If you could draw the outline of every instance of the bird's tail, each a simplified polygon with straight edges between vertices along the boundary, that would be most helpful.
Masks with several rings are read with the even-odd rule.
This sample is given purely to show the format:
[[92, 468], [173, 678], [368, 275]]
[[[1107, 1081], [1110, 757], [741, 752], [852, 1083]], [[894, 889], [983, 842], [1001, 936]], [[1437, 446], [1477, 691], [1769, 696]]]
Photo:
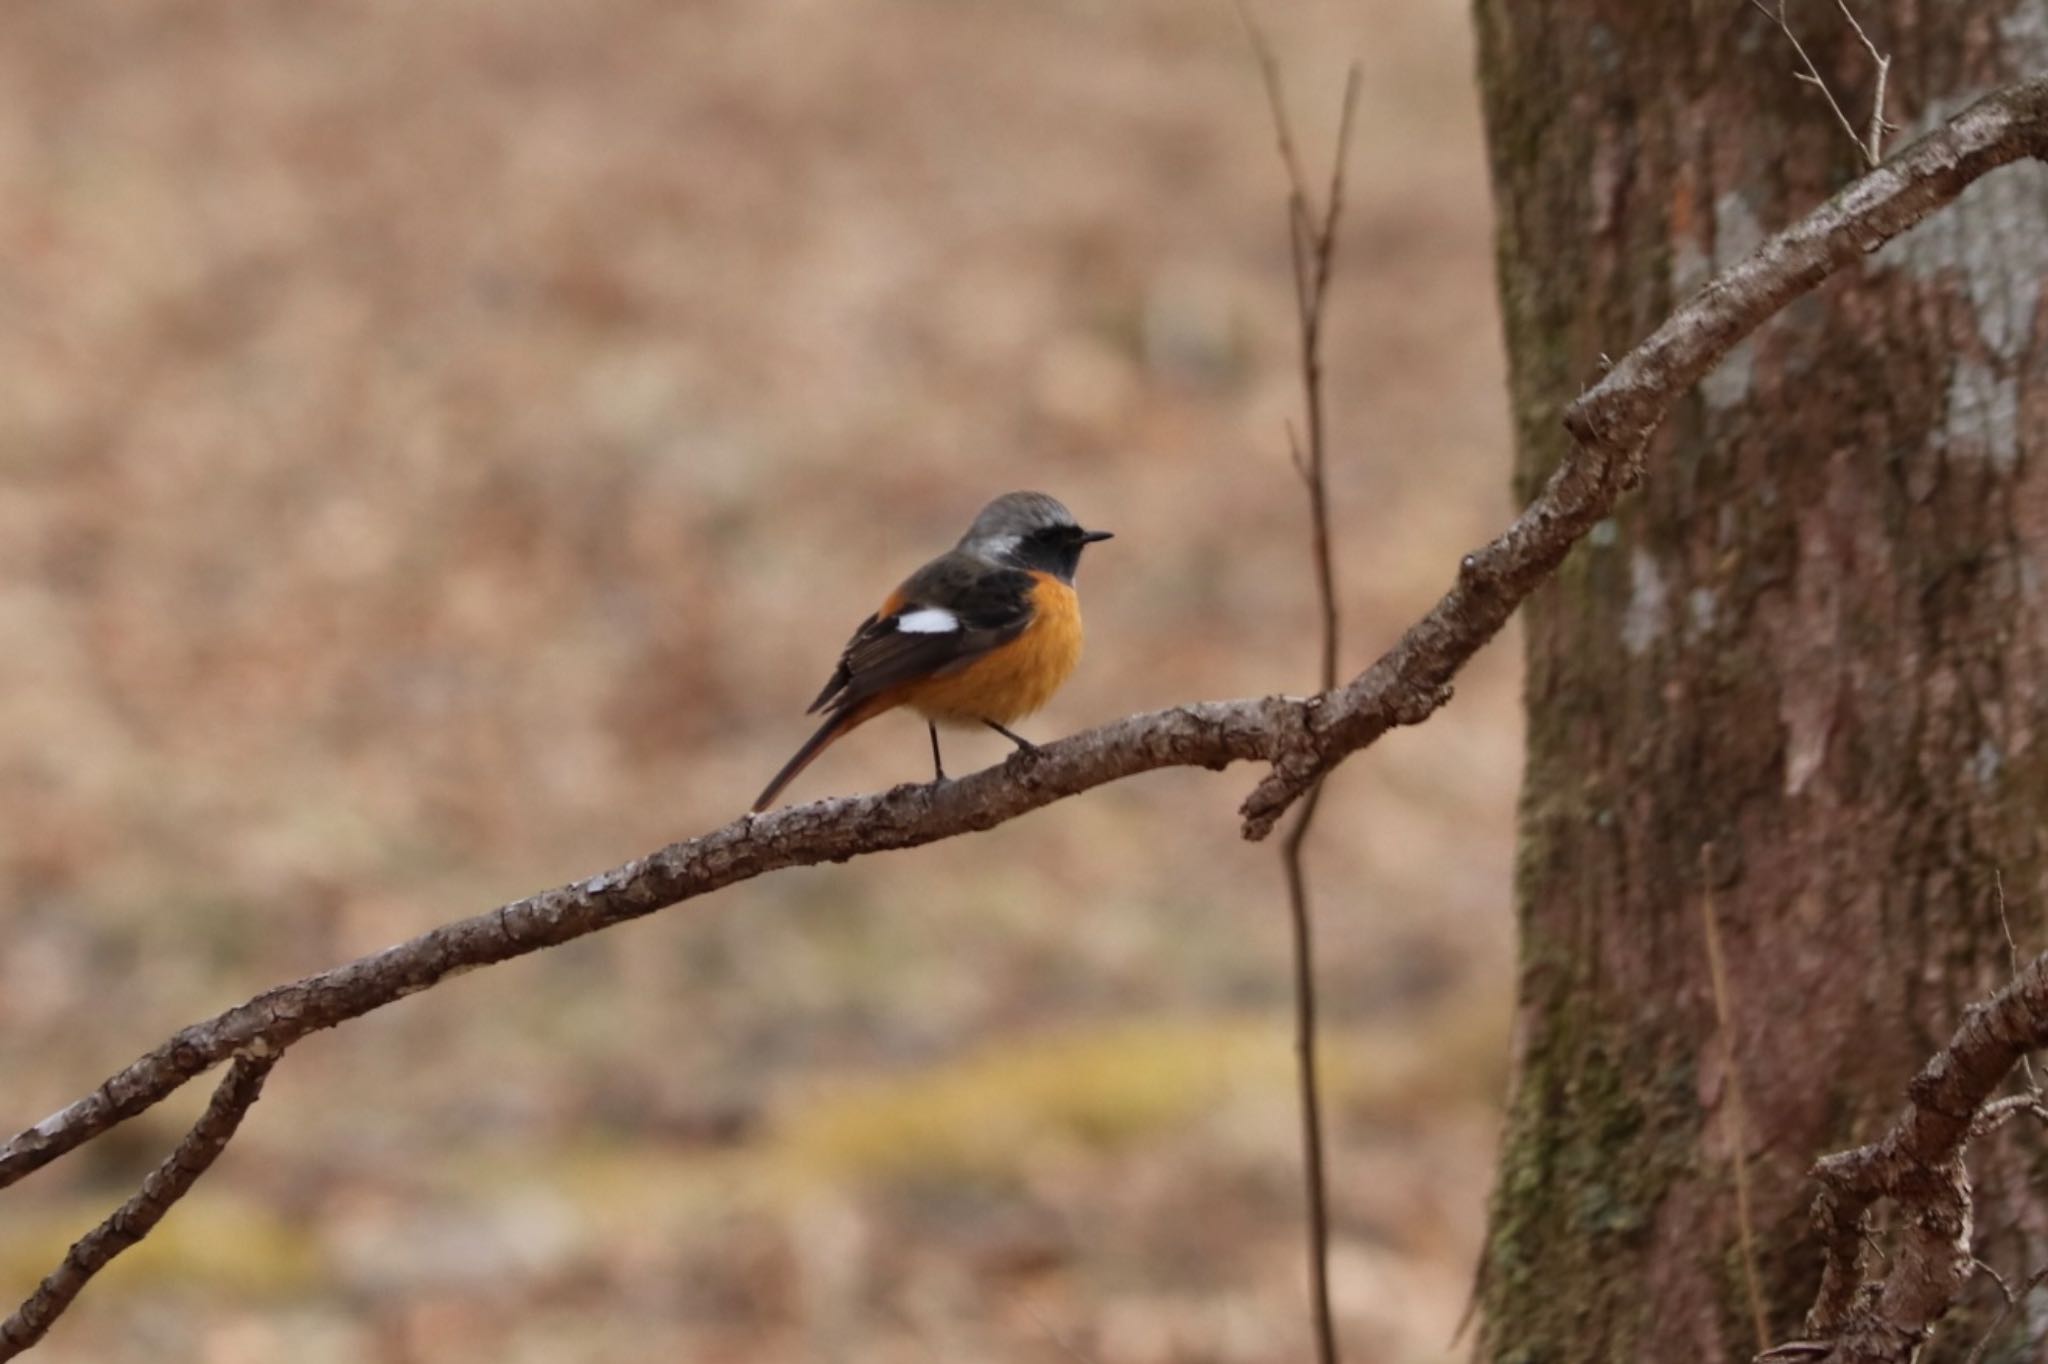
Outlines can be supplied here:
[[833, 742], [870, 716], [858, 710], [848, 712], [843, 711], [830, 715], [772, 779], [750, 808], [755, 814], [764, 811], [783, 789]]

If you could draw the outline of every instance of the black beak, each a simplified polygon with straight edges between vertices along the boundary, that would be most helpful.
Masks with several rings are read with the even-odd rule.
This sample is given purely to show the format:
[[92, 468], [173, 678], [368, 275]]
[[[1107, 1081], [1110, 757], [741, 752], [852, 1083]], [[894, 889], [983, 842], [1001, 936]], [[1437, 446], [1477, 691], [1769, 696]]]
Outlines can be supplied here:
[[1114, 538], [1113, 533], [1105, 530], [1095, 530], [1093, 531], [1085, 531], [1080, 535], [1079, 542], [1084, 545], [1108, 540]]

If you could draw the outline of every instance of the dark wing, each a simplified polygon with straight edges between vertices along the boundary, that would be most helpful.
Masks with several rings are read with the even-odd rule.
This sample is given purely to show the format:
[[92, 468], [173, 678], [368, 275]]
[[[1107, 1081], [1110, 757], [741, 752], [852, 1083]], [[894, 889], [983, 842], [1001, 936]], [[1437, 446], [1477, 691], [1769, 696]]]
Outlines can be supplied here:
[[1021, 634], [1032, 618], [1034, 576], [1022, 570], [997, 568], [955, 551], [928, 563], [896, 590], [884, 612], [871, 616], [853, 633], [832, 676], [806, 713], [827, 709], [844, 713], [894, 686], [958, 670]]

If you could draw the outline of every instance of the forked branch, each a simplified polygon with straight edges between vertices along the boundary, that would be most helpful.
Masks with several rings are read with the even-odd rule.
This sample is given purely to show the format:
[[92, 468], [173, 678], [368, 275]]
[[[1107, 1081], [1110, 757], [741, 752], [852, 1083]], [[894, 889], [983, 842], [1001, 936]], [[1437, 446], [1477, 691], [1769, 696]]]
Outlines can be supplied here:
[[[2041, 1110], [2032, 1093], [2001, 1101], [1992, 1097], [2029, 1052], [2048, 1046], [2048, 954], [2043, 954], [1989, 1001], [1971, 1007], [1948, 1044], [1927, 1063], [1908, 1086], [1906, 1106], [1881, 1140], [1819, 1160], [1813, 1172], [1821, 1187], [1812, 1214], [1825, 1256], [1821, 1288], [1805, 1323], [1808, 1339], [1775, 1348], [1759, 1358], [1825, 1360], [1834, 1364], [1903, 1364], [1915, 1358], [1935, 1324], [1951, 1309], [1976, 1264], [1971, 1248], [1973, 1212], [1963, 1156], [1967, 1144], [2013, 1116]], [[1897, 1207], [1889, 1267], [1875, 1273], [1866, 1256], [1872, 1211], [1885, 1199]]]
[[[1194, 703], [1115, 721], [955, 782], [817, 802], [736, 821], [602, 873], [444, 926], [379, 952], [268, 991], [174, 1035], [73, 1103], [0, 1145], [0, 1188], [155, 1105], [196, 1076], [241, 1052], [273, 1058], [300, 1039], [433, 986], [453, 974], [541, 950], [776, 870], [916, 846], [993, 826], [1118, 778], [1170, 766], [1222, 767], [1239, 760], [1270, 765], [1241, 809], [1245, 836], [1259, 838], [1332, 767], [1398, 725], [1420, 723], [1448, 699], [1455, 674], [1641, 475], [1648, 441], [1675, 401], [1746, 335], [1798, 296], [1952, 201], [1967, 185], [2001, 165], [2048, 152], [2048, 79], [2035, 79], [1985, 98], [1841, 192], [1708, 284], [1574, 403], [1563, 419], [1576, 442], [1541, 493], [1497, 538], [1462, 558], [1453, 586], [1384, 655], [1346, 685], [1311, 696]], [[1867, 1202], [1885, 1187], [1881, 1172], [1952, 1135], [1940, 1115], [1961, 1111], [1946, 1104], [1912, 1110], [1904, 1135], [1876, 1155], [1852, 1159], [1832, 1178], [1844, 1200]], [[2035, 1018], [2048, 1018], [2048, 978], [2038, 961], [2012, 990], [2030, 992]], [[1956, 1082], [1947, 1072], [1922, 1079], [1933, 1090]]]
[[1859, 133], [1794, 31], [1786, 11], [1787, 0], [1777, 0], [1773, 6], [1767, 6], [1763, 0], [1751, 0], [1752, 4], [1775, 23], [1794, 50], [1804, 69], [1794, 74], [1800, 82], [1814, 86], [1821, 92], [1836, 120], [1869, 167], [1876, 167], [1882, 160], [1884, 137], [1897, 127], [1888, 122], [1885, 113], [1891, 57], [1880, 50], [1870, 38], [1846, 0], [1836, 0], [1838, 9], [1871, 59], [1875, 70], [1875, 89], [1867, 132]]
[[129, 1200], [72, 1246], [62, 1262], [0, 1327], [0, 1361], [12, 1359], [36, 1345], [96, 1274], [121, 1253], [144, 1238], [178, 1200], [186, 1194], [222, 1152], [257, 1099], [278, 1055], [250, 1053], [236, 1057], [199, 1120]]

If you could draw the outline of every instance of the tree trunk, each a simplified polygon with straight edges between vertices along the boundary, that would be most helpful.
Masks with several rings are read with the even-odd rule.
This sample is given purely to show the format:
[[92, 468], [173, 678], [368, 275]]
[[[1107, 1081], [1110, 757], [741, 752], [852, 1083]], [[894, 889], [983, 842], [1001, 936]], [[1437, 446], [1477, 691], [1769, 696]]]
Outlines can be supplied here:
[[[1483, 1283], [1483, 1359], [1523, 1361], [1730, 1359], [1797, 1335], [1820, 1269], [1806, 1220], [1813, 1158], [1874, 1136], [1898, 1106], [1905, 1081], [1977, 998], [2009, 973], [1998, 886], [2022, 951], [2043, 948], [2048, 884], [2048, 318], [2048, 168], [2030, 163], [1994, 173], [1941, 215], [1778, 317], [1704, 381], [1653, 441], [1644, 484], [1526, 609], [1529, 735], [1517, 883], [1521, 960], [1518, 1058]], [[1521, 492], [1532, 493], [1566, 448], [1559, 412], [1617, 354], [1710, 275], [1862, 171], [1856, 150], [1772, 19], [1740, 0], [1476, 0]], [[1850, 0], [1866, 31], [1892, 58], [1889, 107], [1902, 143], [2004, 80], [2048, 68], [2048, 0]], [[2028, 1166], [2039, 1139], [2015, 1133], [1976, 1150], [1979, 1255], [2011, 1279], [2048, 1265], [2048, 1189]], [[1876, 70], [1834, 3], [1794, 0], [1790, 22], [1859, 131], [1868, 124]], [[1981, 1278], [1941, 1335], [1940, 1357], [1959, 1357], [1984, 1329], [1997, 1290]], [[1710, 943], [1725, 962], [1725, 992], [1714, 989]]]

